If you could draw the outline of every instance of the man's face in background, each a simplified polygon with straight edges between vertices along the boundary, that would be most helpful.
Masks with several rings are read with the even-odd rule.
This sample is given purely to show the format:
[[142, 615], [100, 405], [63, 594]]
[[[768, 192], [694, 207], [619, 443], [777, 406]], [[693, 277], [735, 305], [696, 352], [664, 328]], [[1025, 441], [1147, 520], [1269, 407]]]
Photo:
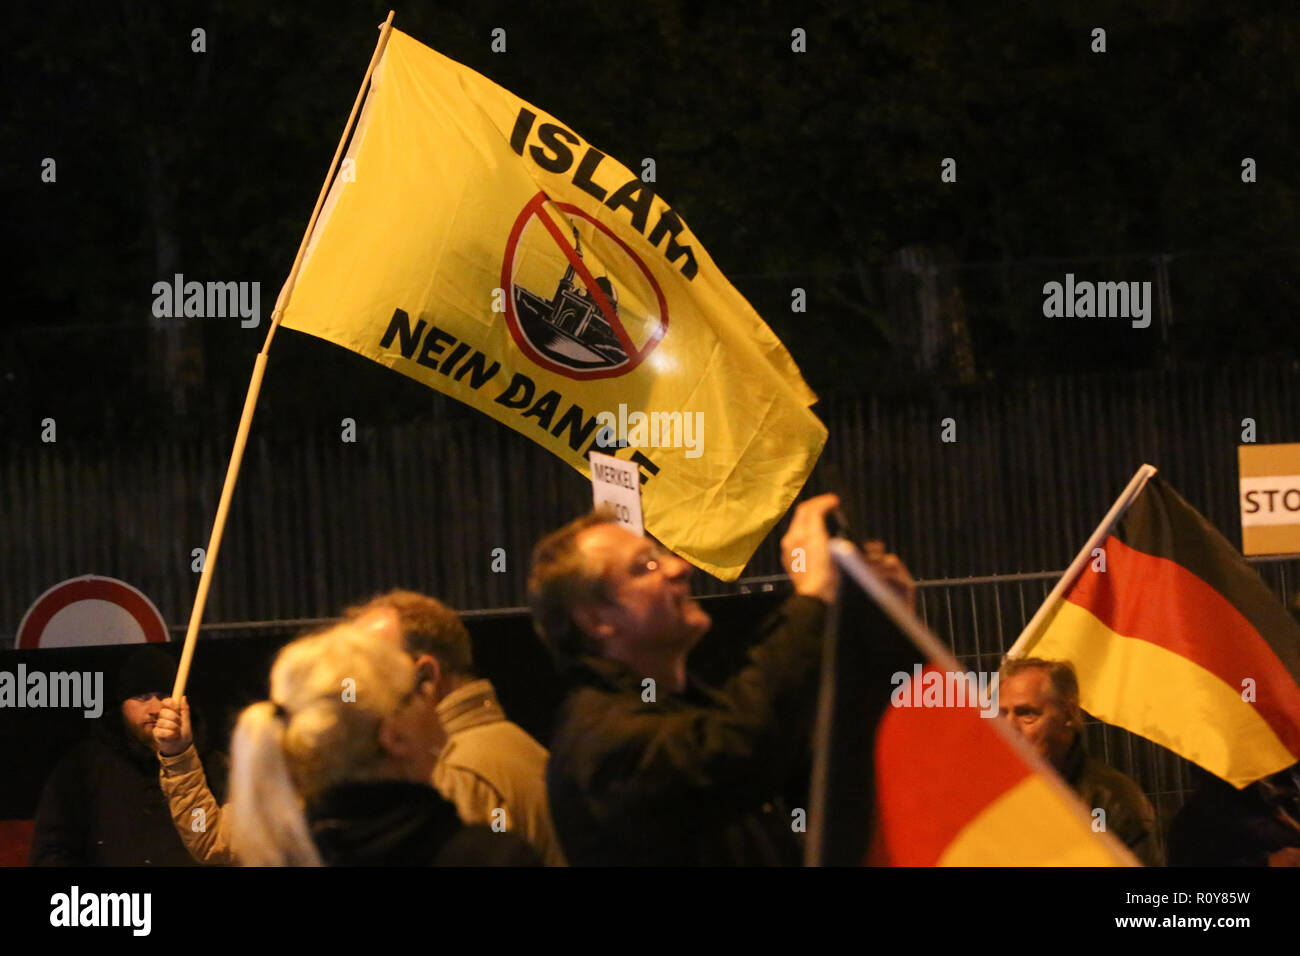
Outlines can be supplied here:
[[1060, 771], [1063, 766], [1078, 730], [1077, 720], [1066, 702], [1060, 700], [1046, 671], [1036, 668], [1028, 668], [999, 682], [999, 713], [1016, 731], [1022, 735], [1038, 754]]
[[153, 729], [162, 705], [163, 692], [153, 691], [127, 698], [121, 705], [124, 724], [131, 737], [150, 750], [156, 750], [156, 743], [153, 736]]

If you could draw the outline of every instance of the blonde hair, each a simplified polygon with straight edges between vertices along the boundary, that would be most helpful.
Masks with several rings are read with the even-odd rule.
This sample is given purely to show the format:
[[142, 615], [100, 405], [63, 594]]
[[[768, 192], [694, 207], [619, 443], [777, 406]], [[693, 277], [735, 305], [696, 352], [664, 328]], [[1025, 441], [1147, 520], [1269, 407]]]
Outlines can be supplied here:
[[232, 844], [236, 854], [245, 865], [296, 866], [322, 865], [304, 814], [304, 805], [337, 783], [384, 778], [385, 752], [378, 737], [383, 720], [397, 710], [414, 685], [415, 663], [384, 635], [346, 624], [290, 642], [277, 656], [270, 674], [270, 700], [251, 705], [241, 713], [232, 737], [231, 776]]

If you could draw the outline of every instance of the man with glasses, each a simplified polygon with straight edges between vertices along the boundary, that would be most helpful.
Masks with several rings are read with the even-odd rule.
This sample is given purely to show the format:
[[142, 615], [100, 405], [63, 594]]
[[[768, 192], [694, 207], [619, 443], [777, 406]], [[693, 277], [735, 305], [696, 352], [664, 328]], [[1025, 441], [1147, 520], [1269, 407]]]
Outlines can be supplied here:
[[552, 817], [569, 865], [796, 865], [801, 863], [803, 818], [778, 796], [793, 771], [806, 756], [815, 712], [824, 619], [837, 582], [824, 518], [839, 500], [827, 494], [800, 504], [782, 543], [782, 558], [796, 591], [764, 625], [760, 642], [750, 651], [748, 665], [716, 691], [687, 676], [686, 656], [710, 627], [710, 617], [689, 594], [690, 565], [615, 522], [607, 511], [586, 515], [543, 539], [534, 550], [528, 593], [535, 627], [572, 686], [557, 722], [547, 772]]

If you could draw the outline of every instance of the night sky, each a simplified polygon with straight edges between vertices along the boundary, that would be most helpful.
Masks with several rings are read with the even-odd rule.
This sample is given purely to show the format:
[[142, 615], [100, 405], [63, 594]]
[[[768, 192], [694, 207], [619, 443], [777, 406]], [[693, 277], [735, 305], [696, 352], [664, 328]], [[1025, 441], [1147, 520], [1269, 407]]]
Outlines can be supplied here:
[[[980, 13], [961, 3], [714, 4], [565, 2], [528, 5], [487, 1], [471, 5], [412, 4], [397, 10], [395, 26], [535, 103], [629, 166], [653, 156], [660, 190], [786, 344], [818, 393], [995, 387], [1017, 377], [1223, 363], [1299, 354], [1295, 167], [1300, 14], [1264, 4], [1165, 3], [1141, 12], [1122, 4], [991, 5]], [[86, 436], [144, 429], [189, 434], [236, 419], [243, 386], [266, 327], [193, 319], [163, 333], [151, 320], [152, 283], [173, 277], [260, 282], [266, 315], [287, 272], [388, 7], [328, 1], [289, 7], [259, 3], [41, 5], [19, 11], [7, 32], [4, 187], [9, 226], [9, 334], [0, 348], [0, 421], [11, 444], [34, 440], [33, 421], [53, 414]], [[338, 419], [337, 401], [372, 418], [399, 420], [462, 414], [449, 400], [296, 333], [278, 343], [264, 401], [281, 412], [268, 424]], [[1144, 330], [1111, 320], [1043, 316], [1044, 282], [1151, 281], [1155, 322]], [[918, 331], [904, 260], [938, 264], [940, 296], [957, 291], [959, 325]], [[326, 396], [313, 386], [323, 374], [348, 381]], [[790, 311], [793, 288], [807, 290], [807, 312]], [[56, 160], [56, 182], [42, 182], [45, 158]], [[493, 30], [505, 30], [506, 52], [492, 52]], [[943, 159], [954, 159], [955, 183], [941, 180]], [[1243, 182], [1243, 160], [1254, 159], [1254, 183]]]

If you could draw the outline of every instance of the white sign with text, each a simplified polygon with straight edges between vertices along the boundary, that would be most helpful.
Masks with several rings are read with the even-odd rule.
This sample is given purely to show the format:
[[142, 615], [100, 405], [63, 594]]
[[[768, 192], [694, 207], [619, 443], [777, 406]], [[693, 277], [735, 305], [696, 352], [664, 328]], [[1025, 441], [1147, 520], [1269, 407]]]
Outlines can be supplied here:
[[589, 456], [593, 489], [593, 504], [596, 509], [604, 505], [612, 509], [618, 522], [638, 535], [644, 534], [640, 494], [640, 474], [636, 463], [624, 461], [608, 455], [592, 451]]

